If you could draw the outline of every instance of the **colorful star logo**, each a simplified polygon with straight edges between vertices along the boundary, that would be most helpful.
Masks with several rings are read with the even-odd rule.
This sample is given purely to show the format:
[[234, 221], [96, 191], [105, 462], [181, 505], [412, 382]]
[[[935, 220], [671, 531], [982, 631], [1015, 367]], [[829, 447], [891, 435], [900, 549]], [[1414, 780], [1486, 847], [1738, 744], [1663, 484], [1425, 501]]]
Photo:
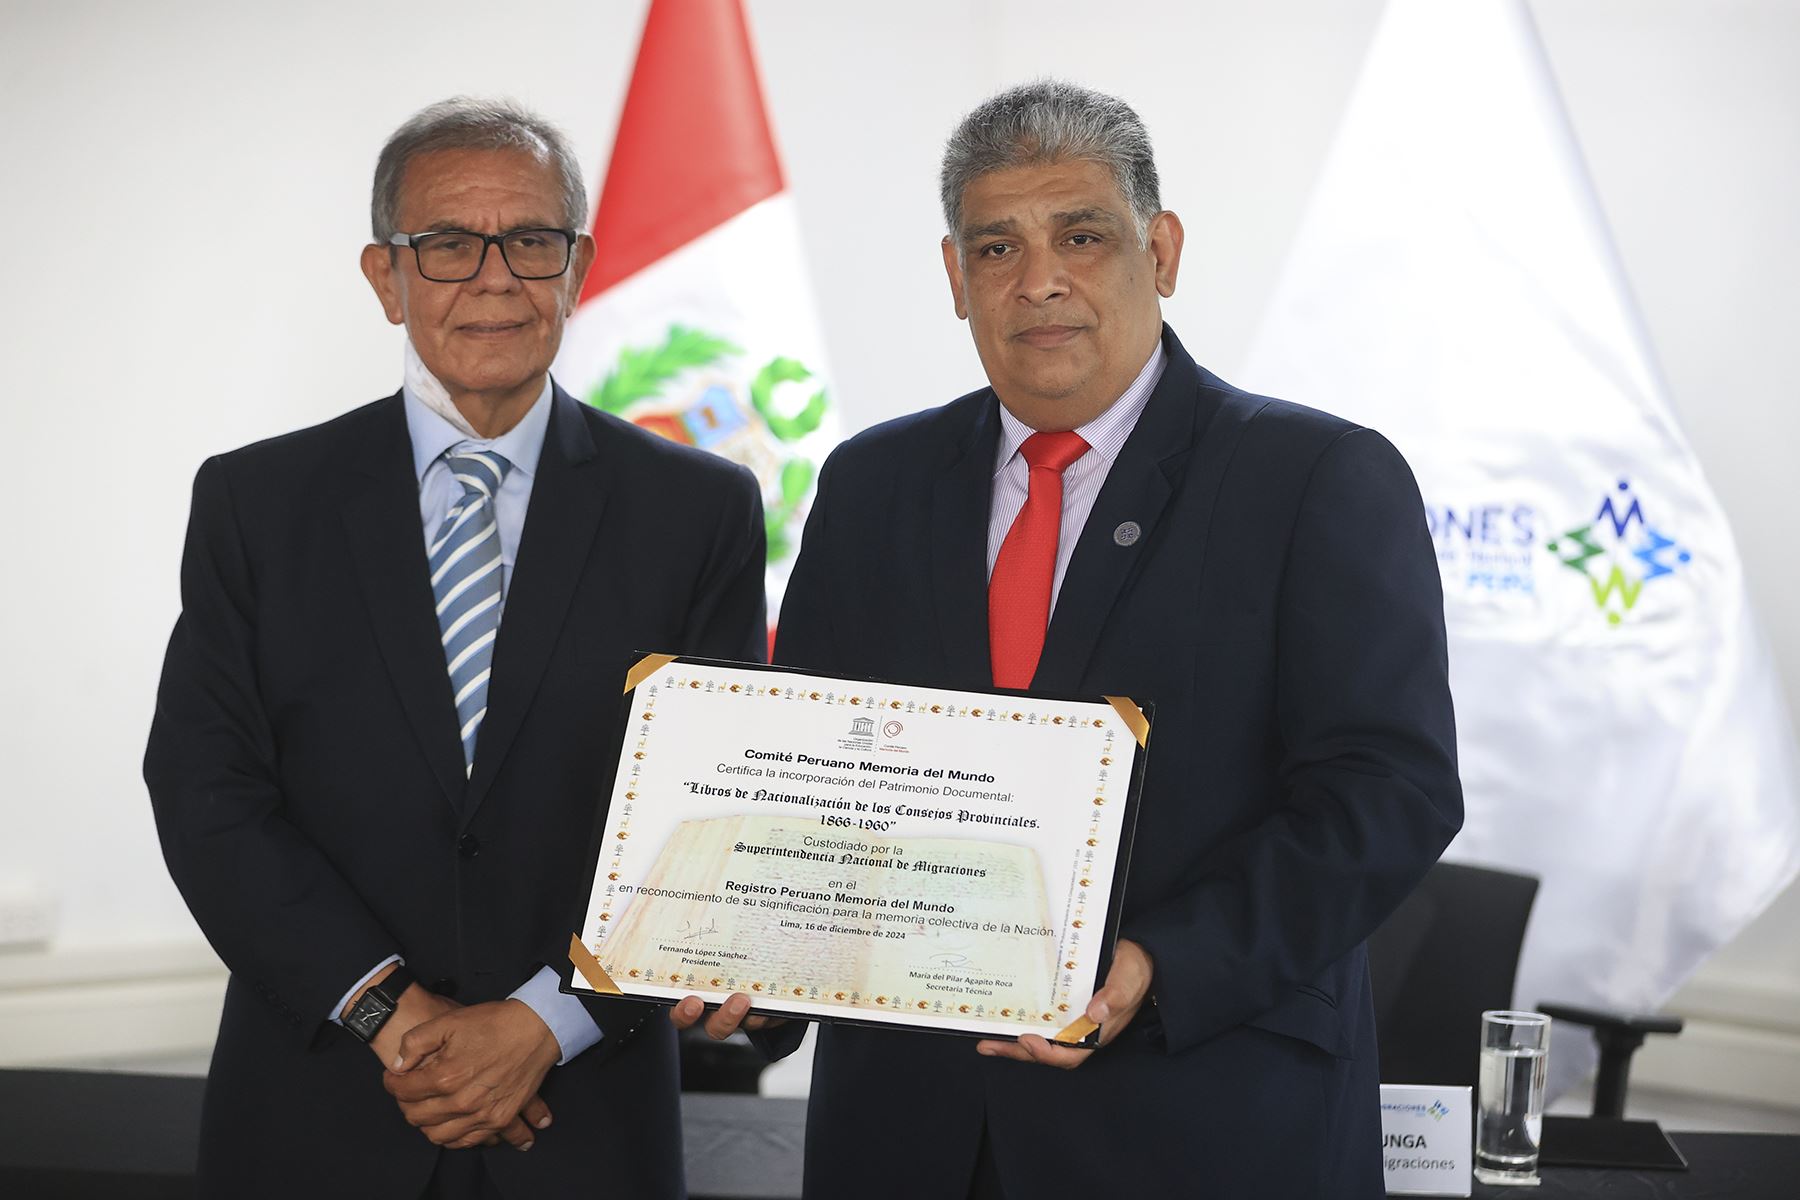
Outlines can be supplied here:
[[1660, 578], [1670, 577], [1691, 561], [1692, 552], [1650, 524], [1628, 480], [1619, 480], [1615, 494], [1606, 494], [1591, 522], [1565, 532], [1546, 546], [1564, 566], [1584, 576], [1595, 604], [1611, 626], [1618, 627], [1637, 605], [1645, 586]]

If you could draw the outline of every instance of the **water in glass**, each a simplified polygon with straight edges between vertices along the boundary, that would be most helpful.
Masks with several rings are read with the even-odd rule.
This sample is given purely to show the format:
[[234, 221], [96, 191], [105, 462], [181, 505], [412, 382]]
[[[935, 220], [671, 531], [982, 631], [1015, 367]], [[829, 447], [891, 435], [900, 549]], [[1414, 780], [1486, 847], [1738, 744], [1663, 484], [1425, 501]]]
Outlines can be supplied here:
[[1477, 1118], [1476, 1173], [1485, 1182], [1535, 1182], [1546, 1084], [1546, 1050], [1542, 1047], [1485, 1047], [1481, 1050]]

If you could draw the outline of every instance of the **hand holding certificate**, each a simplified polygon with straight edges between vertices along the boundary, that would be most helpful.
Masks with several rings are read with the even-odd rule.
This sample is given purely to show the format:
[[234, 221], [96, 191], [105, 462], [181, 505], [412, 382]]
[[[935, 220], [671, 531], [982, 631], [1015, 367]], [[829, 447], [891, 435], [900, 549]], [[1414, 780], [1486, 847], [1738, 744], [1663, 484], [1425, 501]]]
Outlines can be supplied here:
[[760, 1014], [924, 1027], [999, 1039], [1035, 1033], [1077, 1044], [1092, 1031], [1082, 1014], [1110, 957], [1149, 722], [1126, 700], [1079, 701], [832, 679], [782, 669], [653, 656], [632, 673], [626, 737], [599, 846], [584, 928], [571, 945], [571, 990], [675, 1001], [693, 993], [715, 1002], [742, 991]]

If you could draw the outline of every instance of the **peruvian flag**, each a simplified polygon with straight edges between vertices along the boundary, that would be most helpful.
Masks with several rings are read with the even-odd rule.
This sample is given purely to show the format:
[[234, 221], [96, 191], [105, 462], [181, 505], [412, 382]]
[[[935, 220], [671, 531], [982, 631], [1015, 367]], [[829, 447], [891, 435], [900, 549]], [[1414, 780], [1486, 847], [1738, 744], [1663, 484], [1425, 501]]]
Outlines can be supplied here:
[[770, 613], [774, 615], [798, 544], [818, 468], [839, 436], [822, 341], [806, 277], [798, 228], [766, 114], [748, 30], [739, 0], [652, 0], [594, 223], [597, 256], [554, 367], [557, 380], [578, 398], [679, 442], [711, 450], [749, 467], [761, 482], [768, 532]]

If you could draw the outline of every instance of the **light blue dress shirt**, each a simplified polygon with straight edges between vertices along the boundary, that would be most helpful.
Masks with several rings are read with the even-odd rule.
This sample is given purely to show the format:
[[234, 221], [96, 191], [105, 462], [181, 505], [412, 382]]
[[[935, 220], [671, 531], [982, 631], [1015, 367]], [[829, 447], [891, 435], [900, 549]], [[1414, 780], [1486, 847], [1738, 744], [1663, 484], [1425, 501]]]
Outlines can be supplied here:
[[[501, 614], [504, 623], [504, 607], [552, 408], [550, 380], [528, 412], [511, 430], [494, 439], [470, 438], [407, 387], [402, 394], [419, 490], [422, 536], [427, 546], [464, 492], [444, 458], [449, 451], [486, 450], [500, 454], [513, 465], [494, 500], [497, 530], [501, 545]], [[603, 1034], [579, 999], [560, 993], [558, 973], [546, 965], [511, 994], [531, 1008], [552, 1031], [561, 1049], [560, 1065], [598, 1042]], [[350, 999], [380, 970], [403, 959], [395, 954], [377, 965], [351, 988], [331, 1013], [335, 1022]]]

